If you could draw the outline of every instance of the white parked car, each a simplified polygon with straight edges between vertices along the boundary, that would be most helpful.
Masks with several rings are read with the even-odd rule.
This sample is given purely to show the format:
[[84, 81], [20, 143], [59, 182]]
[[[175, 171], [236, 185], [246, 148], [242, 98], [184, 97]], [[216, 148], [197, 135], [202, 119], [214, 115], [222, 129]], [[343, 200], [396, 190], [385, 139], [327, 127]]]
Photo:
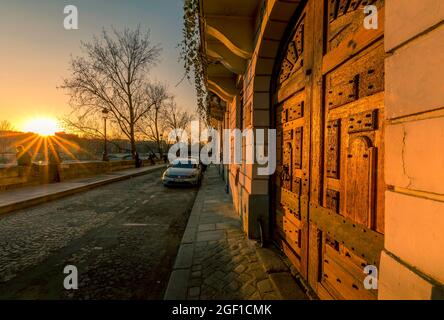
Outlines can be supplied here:
[[202, 170], [198, 160], [191, 158], [181, 158], [173, 161], [164, 172], [162, 177], [162, 181], [164, 186], [180, 185], [185, 185], [196, 186], [200, 185], [202, 177]]

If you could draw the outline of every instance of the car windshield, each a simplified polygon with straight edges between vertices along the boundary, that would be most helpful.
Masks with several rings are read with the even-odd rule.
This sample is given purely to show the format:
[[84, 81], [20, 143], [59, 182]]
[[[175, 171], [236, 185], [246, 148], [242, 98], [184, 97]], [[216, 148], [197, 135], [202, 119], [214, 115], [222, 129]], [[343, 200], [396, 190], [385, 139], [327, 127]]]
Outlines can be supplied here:
[[174, 168], [178, 168], [193, 169], [197, 168], [197, 164], [192, 162], [176, 162], [172, 164], [173, 169]]

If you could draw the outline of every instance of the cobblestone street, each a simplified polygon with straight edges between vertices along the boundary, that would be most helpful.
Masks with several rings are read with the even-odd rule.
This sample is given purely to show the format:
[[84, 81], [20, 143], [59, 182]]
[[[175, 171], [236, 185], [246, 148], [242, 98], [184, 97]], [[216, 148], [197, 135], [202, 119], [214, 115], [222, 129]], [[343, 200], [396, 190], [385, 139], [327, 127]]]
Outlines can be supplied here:
[[[197, 190], [193, 189], [167, 189], [162, 186], [160, 180], [161, 170], [147, 175], [116, 183], [41, 205], [9, 214], [0, 217], [0, 299], [162, 299], [176, 255]], [[63, 288], [63, 268], [69, 264], [77, 267], [79, 274], [79, 289], [68, 291]]]

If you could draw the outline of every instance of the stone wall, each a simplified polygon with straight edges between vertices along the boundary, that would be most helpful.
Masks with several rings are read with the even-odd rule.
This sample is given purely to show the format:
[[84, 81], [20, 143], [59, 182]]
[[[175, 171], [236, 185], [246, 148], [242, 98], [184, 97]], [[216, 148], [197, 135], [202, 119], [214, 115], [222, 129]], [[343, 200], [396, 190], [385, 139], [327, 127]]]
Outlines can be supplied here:
[[386, 61], [386, 107], [385, 176], [387, 187], [385, 203], [385, 250], [382, 254], [380, 268], [379, 299], [431, 299], [444, 298], [443, 290], [444, 278], [444, 252], [442, 248], [444, 241], [444, 62], [444, 4], [442, 0], [411, 0], [407, 6], [404, 0], [386, 0], [386, 18], [385, 45], [387, 54]]
[[[242, 78], [243, 83], [238, 83], [239, 93], [233, 100], [228, 102], [226, 115], [230, 128], [255, 129], [271, 129], [270, 112], [270, 90], [273, 68], [278, 52], [279, 45], [288, 23], [302, 0], [265, 0], [255, 19], [258, 27], [254, 49], [251, 59], [249, 59], [246, 70]], [[229, 182], [235, 208], [240, 216], [244, 230], [250, 238], [258, 238], [258, 220], [262, 221], [262, 228], [265, 232], [264, 236], [268, 238], [269, 207], [270, 201], [269, 182], [270, 176], [259, 176], [257, 173], [258, 165], [246, 165], [244, 155], [242, 165], [229, 165]], [[241, 88], [243, 88], [243, 111], [241, 120], [240, 103]], [[248, 146], [244, 138], [243, 145], [243, 154]]]
[[40, 172], [39, 167], [28, 168], [15, 166], [0, 168], [0, 191], [12, 188], [25, 186], [39, 184], [40, 182]]
[[[15, 188], [35, 185], [49, 183], [48, 165], [34, 165], [30, 168], [15, 166], [9, 166], [0, 168], [0, 191], [8, 190]], [[109, 162], [97, 161], [93, 161], [70, 163], [62, 163], [60, 167], [60, 174], [62, 181], [86, 177], [122, 170], [134, 168], [135, 164], [133, 160], [129, 160], [127, 161], [113, 161]], [[148, 166], [150, 162], [145, 160], [143, 165]]]

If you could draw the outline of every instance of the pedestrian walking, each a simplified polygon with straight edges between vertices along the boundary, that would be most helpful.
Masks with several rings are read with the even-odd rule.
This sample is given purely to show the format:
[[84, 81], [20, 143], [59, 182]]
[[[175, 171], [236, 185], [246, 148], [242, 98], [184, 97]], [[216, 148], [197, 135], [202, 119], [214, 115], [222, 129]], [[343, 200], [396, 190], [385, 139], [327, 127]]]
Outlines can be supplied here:
[[143, 164], [142, 160], [141, 160], [139, 155], [137, 151], [135, 153], [135, 164], [136, 168], [141, 168]]
[[23, 146], [22, 147], [21, 145], [17, 147], [16, 152], [17, 165], [19, 166], [26, 167], [31, 167], [32, 163], [32, 158], [30, 154], [27, 150], [25, 150]]
[[57, 149], [55, 145], [50, 141], [49, 140], [48, 161], [49, 182], [57, 182], [55, 183], [61, 182], [61, 172], [60, 174], [61, 166], [61, 159]]
[[154, 160], [156, 156], [155, 157], [154, 153], [151, 153], [149, 157], [149, 158], [151, 165], [155, 165], [155, 160]]

